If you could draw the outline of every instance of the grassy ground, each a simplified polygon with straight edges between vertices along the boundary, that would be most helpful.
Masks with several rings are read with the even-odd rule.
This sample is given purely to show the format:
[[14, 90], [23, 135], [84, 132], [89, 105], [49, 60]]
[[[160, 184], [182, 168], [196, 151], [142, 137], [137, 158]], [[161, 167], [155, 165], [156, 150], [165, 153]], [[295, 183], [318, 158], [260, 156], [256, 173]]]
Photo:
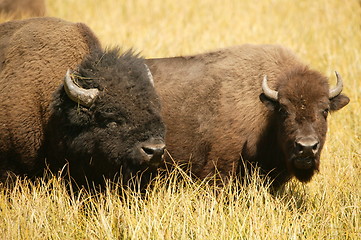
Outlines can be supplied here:
[[175, 171], [174, 175], [182, 175], [184, 180], [178, 183], [172, 178], [155, 180], [155, 188], [143, 199], [135, 192], [127, 190], [118, 196], [116, 186], [103, 193], [92, 197], [84, 191], [78, 196], [73, 196], [66, 191], [64, 185], [55, 177], [50, 181], [40, 181], [34, 184], [21, 180], [13, 190], [0, 189], [0, 239], [361, 239], [361, 127], [360, 123], [361, 85], [361, 12], [360, 1], [321, 0], [317, 1], [262, 0], [258, 1], [246, 0], [186, 0], [182, 1], [162, 0], [147, 1], [143, 0], [126, 0], [122, 1], [108, 0], [47, 0], [48, 15], [88, 24], [97, 34], [104, 46], [120, 45], [124, 49], [133, 48], [147, 57], [160, 57], [198, 53], [213, 49], [245, 43], [277, 43], [290, 47], [307, 63], [329, 76], [331, 85], [335, 83], [334, 69], [339, 71], [344, 79], [344, 91], [351, 99], [350, 104], [339, 112], [330, 116], [328, 138], [322, 156], [320, 173], [307, 186], [294, 181], [286, 185], [284, 190], [272, 197], [256, 176], [252, 177], [250, 185], [234, 184], [217, 192], [205, 183], [193, 183], [183, 174]]

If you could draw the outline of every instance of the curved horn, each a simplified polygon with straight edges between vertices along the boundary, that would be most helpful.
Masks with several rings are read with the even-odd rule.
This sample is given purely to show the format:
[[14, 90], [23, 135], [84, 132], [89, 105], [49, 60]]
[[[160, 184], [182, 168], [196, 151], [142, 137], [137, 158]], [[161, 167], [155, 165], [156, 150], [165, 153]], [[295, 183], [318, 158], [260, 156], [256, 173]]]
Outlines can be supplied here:
[[150, 81], [154, 87], [154, 82], [152, 74], [149, 68], [146, 64], [144, 64], [147, 71], [148, 76], [150, 80]]
[[329, 90], [329, 97], [330, 99], [335, 97], [339, 95], [342, 91], [343, 87], [343, 82], [341, 77], [337, 71], [335, 71], [336, 76], [337, 80], [337, 84], [335, 88]]
[[70, 70], [68, 69], [66, 73], [66, 75], [64, 79], [64, 89], [70, 99], [84, 106], [89, 107], [90, 107], [99, 93], [99, 90], [95, 88], [93, 89], [85, 89], [77, 86], [73, 81], [71, 76], [70, 75]]
[[265, 75], [263, 79], [262, 85], [262, 89], [266, 97], [270, 99], [270, 100], [277, 101], [278, 101], [278, 92], [269, 88], [267, 81], [267, 75]]

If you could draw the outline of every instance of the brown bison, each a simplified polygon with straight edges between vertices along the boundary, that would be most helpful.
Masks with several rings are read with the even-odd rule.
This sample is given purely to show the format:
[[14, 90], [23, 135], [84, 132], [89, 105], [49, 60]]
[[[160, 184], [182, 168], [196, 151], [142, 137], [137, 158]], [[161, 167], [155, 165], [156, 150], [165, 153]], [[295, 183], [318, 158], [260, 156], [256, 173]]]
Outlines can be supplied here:
[[5, 179], [9, 173], [32, 176], [41, 174], [47, 163], [51, 170], [55, 171], [61, 168], [68, 162], [71, 177], [80, 185], [92, 181], [96, 184], [103, 184], [103, 178], [112, 178], [122, 173], [125, 181], [138, 172], [152, 173], [162, 161], [165, 128], [160, 116], [160, 104], [154, 88], [150, 73], [143, 59], [130, 51], [120, 55], [118, 49], [103, 50], [97, 38], [87, 26], [80, 23], [76, 24], [53, 18], [36, 18], [25, 20], [9, 22], [0, 25], [0, 178]]
[[28, 17], [40, 17], [45, 15], [46, 10], [45, 1], [43, 0], [0, 0], [0, 13], [5, 14], [6, 14], [15, 18]]
[[167, 127], [167, 149], [177, 162], [190, 162], [192, 171], [196, 176], [203, 178], [217, 172], [225, 179], [229, 176], [239, 173], [244, 176], [245, 171], [257, 166], [273, 180], [273, 186], [280, 186], [294, 176], [302, 182], [308, 182], [319, 168], [321, 151], [326, 137], [328, 113], [342, 108], [349, 102], [349, 98], [341, 93], [343, 86], [341, 77], [337, 74], [337, 86], [329, 90], [328, 79], [323, 75], [300, 62], [294, 54], [286, 48], [275, 45], [244, 45], [192, 56], [146, 60], [153, 74], [156, 88], [161, 100], [163, 119]]

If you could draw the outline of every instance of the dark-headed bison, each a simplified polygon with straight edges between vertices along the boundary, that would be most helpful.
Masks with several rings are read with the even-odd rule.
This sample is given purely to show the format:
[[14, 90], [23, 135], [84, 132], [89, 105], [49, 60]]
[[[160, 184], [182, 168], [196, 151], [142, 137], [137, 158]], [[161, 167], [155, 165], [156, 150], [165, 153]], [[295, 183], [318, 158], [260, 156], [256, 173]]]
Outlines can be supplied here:
[[310, 181], [315, 172], [319, 170], [320, 154], [325, 141], [327, 128], [327, 116], [329, 112], [336, 111], [348, 104], [349, 98], [341, 93], [343, 86], [341, 76], [336, 73], [337, 87], [329, 89], [328, 78], [299, 61], [293, 53], [284, 47], [273, 45], [243, 45], [213, 52], [191, 56], [146, 60], [153, 74], [156, 88], [161, 99], [163, 119], [167, 126], [167, 149], [175, 160], [181, 162], [190, 162], [192, 172], [201, 179], [218, 171], [223, 179], [231, 175], [244, 174], [245, 169], [256, 165], [273, 180], [273, 186], [279, 186], [294, 176], [302, 182]]
[[47, 163], [52, 170], [58, 170], [68, 162], [71, 176], [78, 184], [84, 184], [88, 181], [97, 184], [103, 182], [103, 178], [113, 178], [121, 173], [126, 182], [135, 173], [145, 171], [145, 175], [152, 172], [162, 162], [165, 128], [160, 116], [160, 103], [154, 89], [150, 73], [143, 59], [130, 52], [120, 55], [117, 48], [104, 51], [96, 37], [86, 25], [80, 23], [76, 24], [53, 18], [36, 18], [27, 20], [8, 22], [0, 25], [0, 176], [3, 181], [10, 172], [22, 175], [35, 176], [42, 173]]

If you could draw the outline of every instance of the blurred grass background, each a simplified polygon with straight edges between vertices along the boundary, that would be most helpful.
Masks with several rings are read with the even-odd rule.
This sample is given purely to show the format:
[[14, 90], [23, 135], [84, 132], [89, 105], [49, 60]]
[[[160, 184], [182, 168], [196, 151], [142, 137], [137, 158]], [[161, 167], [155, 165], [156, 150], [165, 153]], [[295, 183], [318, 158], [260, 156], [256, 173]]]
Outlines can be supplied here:
[[[96, 196], [91, 196], [84, 192], [78, 196], [71, 196], [65, 191], [62, 183], [55, 178], [48, 182], [31, 183], [21, 180], [13, 190], [2, 189], [0, 196], [0, 239], [7, 239], [361, 239], [361, 142], [360, 138], [361, 48], [361, 6], [358, 0], [341, 1], [337, 0], [301, 0], [297, 1], [281, 0], [223, 0], [185, 0], [181, 1], [163, 0], [82, 0], [47, 0], [47, 15], [61, 18], [75, 22], [84, 22], [97, 34], [104, 47], [119, 45], [125, 50], [132, 48], [146, 57], [162, 57], [193, 54], [245, 43], [274, 43], [284, 45], [292, 49], [309, 65], [329, 76], [331, 85], [336, 83], [334, 71], [339, 71], [344, 80], [344, 92], [352, 99], [349, 105], [329, 117], [329, 129], [327, 141], [321, 157], [321, 172], [307, 185], [293, 181], [286, 185], [284, 190], [273, 196], [260, 184], [256, 175], [250, 185], [235, 184], [215, 193], [215, 189], [203, 183], [194, 183], [181, 173], [173, 173], [185, 177], [181, 182], [174, 180], [172, 175], [169, 179], [157, 179], [153, 190], [149, 191], [146, 198], [141, 198], [135, 191], [123, 191], [124, 197], [119, 196], [113, 188]], [[0, 22], [9, 19], [0, 15]]]

